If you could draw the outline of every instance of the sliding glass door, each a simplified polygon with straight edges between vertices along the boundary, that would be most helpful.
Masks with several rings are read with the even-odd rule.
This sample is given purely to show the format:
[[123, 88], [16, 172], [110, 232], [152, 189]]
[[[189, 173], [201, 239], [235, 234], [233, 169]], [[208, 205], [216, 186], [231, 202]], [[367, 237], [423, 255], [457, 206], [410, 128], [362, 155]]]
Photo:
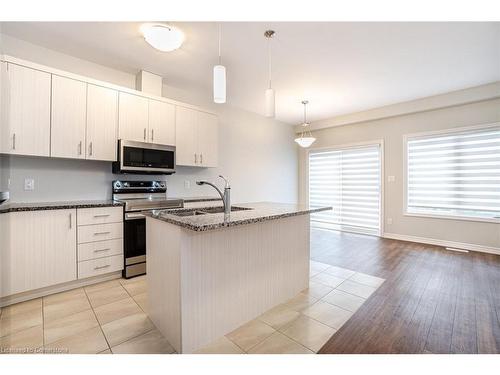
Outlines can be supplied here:
[[325, 211], [311, 215], [311, 226], [365, 234], [380, 235], [381, 221], [381, 148], [379, 144], [365, 146], [313, 151], [309, 152], [309, 204], [313, 206], [332, 206], [334, 211]]

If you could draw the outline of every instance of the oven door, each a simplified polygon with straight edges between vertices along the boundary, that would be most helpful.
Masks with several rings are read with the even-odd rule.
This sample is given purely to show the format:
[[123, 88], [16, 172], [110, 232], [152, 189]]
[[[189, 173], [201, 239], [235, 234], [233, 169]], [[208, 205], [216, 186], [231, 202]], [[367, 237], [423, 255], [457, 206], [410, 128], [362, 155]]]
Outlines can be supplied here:
[[119, 173], [136, 173], [159, 174], [171, 174], [175, 172], [175, 146], [169, 146], [139, 142], [120, 140], [119, 149]]
[[131, 212], [125, 214], [124, 227], [124, 251], [125, 263], [124, 276], [127, 277], [135, 276], [145, 273], [146, 251], [146, 220], [144, 215], [139, 212]]

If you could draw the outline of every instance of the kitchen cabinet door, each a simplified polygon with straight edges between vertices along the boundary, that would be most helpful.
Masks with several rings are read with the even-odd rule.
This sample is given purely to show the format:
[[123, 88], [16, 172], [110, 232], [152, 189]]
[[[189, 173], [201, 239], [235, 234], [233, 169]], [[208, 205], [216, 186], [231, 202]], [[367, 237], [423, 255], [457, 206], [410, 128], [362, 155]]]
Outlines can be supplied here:
[[52, 78], [52, 110], [51, 135], [51, 156], [56, 157], [85, 159], [85, 150], [87, 95], [87, 83], [69, 78], [53, 75]]
[[0, 132], [0, 153], [40, 156], [50, 156], [50, 113], [51, 91], [51, 74], [37, 70], [3, 62], [1, 66], [2, 82], [2, 98]]
[[149, 142], [157, 144], [170, 145], [175, 145], [175, 106], [171, 104], [154, 100], [149, 100]]
[[7, 239], [0, 250], [1, 286], [0, 293], [2, 297], [75, 280], [77, 276], [76, 239], [76, 209], [67, 210], [31, 211], [10, 213], [1, 215], [3, 220], [9, 222], [2, 222], [8, 229]]
[[119, 139], [132, 141], [147, 142], [148, 136], [148, 114], [149, 100], [146, 98], [131, 94], [120, 92], [119, 95]]
[[176, 164], [186, 166], [199, 166], [199, 155], [197, 149], [197, 113], [198, 111], [188, 108], [177, 106], [176, 109]]
[[216, 167], [218, 163], [218, 120], [216, 115], [197, 111], [197, 132], [199, 160], [199, 165], [205, 167]]
[[115, 90], [95, 85], [89, 84], [87, 94], [87, 110], [86, 133], [86, 158], [92, 160], [115, 161], [117, 158], [117, 143], [118, 121], [118, 92]]

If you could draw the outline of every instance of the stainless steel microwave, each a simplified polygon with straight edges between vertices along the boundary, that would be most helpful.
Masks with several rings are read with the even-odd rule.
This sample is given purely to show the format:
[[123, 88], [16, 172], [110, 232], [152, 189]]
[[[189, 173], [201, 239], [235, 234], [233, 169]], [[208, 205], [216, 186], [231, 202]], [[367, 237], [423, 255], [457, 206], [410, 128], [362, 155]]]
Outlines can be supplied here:
[[119, 140], [118, 145], [118, 161], [113, 162], [113, 173], [124, 174], [170, 174], [175, 173], [175, 146], [171, 146], [132, 141]]

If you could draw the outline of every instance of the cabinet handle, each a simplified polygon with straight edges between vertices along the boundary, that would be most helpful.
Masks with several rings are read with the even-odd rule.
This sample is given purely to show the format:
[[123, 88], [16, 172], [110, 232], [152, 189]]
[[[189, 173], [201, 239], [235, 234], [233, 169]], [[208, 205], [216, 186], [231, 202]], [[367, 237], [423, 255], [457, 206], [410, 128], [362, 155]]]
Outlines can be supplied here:
[[154, 129], [152, 129], [151, 132], [151, 141], [154, 141]]
[[145, 142], [146, 140], [146, 133], [147, 129], [145, 127], [144, 129], [143, 136]]
[[195, 164], [197, 163], [197, 154], [196, 153], [194, 154]]
[[15, 150], [16, 148], [16, 135], [17, 134], [13, 133], [13, 138], [12, 149]]
[[103, 235], [110, 234], [110, 232], [108, 231], [106, 232], [95, 232], [94, 235]]
[[93, 152], [93, 144], [94, 143], [90, 142], [89, 149], [89, 156], [92, 156]]
[[203, 164], [203, 156], [204, 155], [200, 154], [200, 163]]
[[109, 214], [98, 214], [100, 215], [95, 215], [92, 217], [97, 218], [108, 217], [111, 215]]
[[109, 263], [108, 265], [101, 266], [95, 267], [94, 266], [94, 270], [98, 270], [110, 267]]
[[78, 147], [78, 154], [81, 155], [82, 155], [82, 141], [80, 141]]
[[71, 230], [73, 225], [72, 224], [72, 215], [70, 212], [69, 217], [69, 227]]
[[109, 248], [104, 249], [94, 250], [94, 253], [97, 253], [112, 250]]

